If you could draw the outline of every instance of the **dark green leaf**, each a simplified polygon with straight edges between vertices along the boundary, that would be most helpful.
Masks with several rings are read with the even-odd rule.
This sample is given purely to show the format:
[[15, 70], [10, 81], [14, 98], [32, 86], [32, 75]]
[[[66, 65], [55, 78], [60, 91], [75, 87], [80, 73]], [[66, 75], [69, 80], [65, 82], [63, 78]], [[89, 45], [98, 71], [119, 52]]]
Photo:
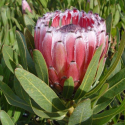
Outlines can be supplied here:
[[34, 42], [34, 38], [33, 37], [27, 28], [25, 28], [24, 31], [25, 36], [28, 48], [32, 49], [32, 51], [35, 47]]
[[96, 114], [102, 111], [103, 110], [111, 103], [112, 99], [108, 100], [95, 106], [93, 112], [95, 114]]
[[72, 77], [69, 77], [66, 81], [65, 79], [63, 90], [63, 94], [62, 92], [63, 97], [67, 99], [71, 97], [73, 93], [74, 89], [74, 82]]
[[38, 77], [42, 80], [47, 84], [49, 84], [48, 77], [48, 71], [47, 66], [45, 60], [43, 56], [39, 50], [34, 50], [33, 53], [33, 57], [36, 69]]
[[17, 20], [13, 17], [10, 18], [15, 22], [16, 26], [20, 29], [18, 30], [21, 30], [21, 27]]
[[27, 69], [27, 65], [26, 54], [26, 49], [22, 38], [20, 34], [18, 33], [20, 32], [16, 32], [16, 37], [17, 41], [20, 54], [21, 60], [22, 65], [24, 69]]
[[55, 112], [49, 112], [40, 110], [34, 107], [32, 107], [32, 108], [35, 113], [36, 114], [41, 117], [44, 118], [49, 118], [57, 120], [61, 120], [65, 117], [68, 110], [61, 111]]
[[123, 69], [119, 72], [113, 77], [108, 81], [106, 82], [109, 83], [109, 88], [105, 94], [99, 99], [98, 103], [101, 103], [107, 100], [111, 99], [121, 92], [125, 89], [125, 83], [124, 85], [125, 81], [125, 68]]
[[110, 14], [106, 19], [106, 32], [109, 33], [109, 38], [110, 36], [111, 29], [112, 23], [112, 14]]
[[125, 99], [118, 108], [111, 109], [103, 112], [99, 114], [93, 115], [93, 124], [91, 125], [102, 125], [106, 123], [111, 119], [114, 118], [112, 117], [120, 113], [125, 110], [124, 105], [125, 107]]
[[19, 122], [19, 119], [23, 110], [19, 108], [15, 108], [17, 109], [14, 111], [14, 115], [13, 118], [15, 124], [18, 120]]
[[109, 84], [107, 83], [105, 83], [99, 92], [99, 93], [96, 100], [95, 99], [93, 106], [94, 104], [93, 108], [95, 106], [100, 97], [102, 97], [107, 90], [108, 90], [109, 86]]
[[18, 65], [18, 61], [17, 57], [16, 59], [17, 55], [11, 48], [11, 47], [4, 45], [2, 50], [3, 54], [3, 57], [5, 62], [7, 66], [10, 70], [10, 71], [14, 73], [14, 71], [16, 67], [17, 63]]
[[95, 80], [97, 82], [99, 79], [103, 71], [104, 67], [104, 56], [100, 61], [98, 69]]
[[0, 88], [4, 94], [9, 104], [12, 105], [22, 108], [32, 113], [33, 113], [33, 111], [30, 106], [31, 105], [26, 104], [24, 101], [14, 94], [12, 90], [9, 88], [11, 87], [9, 87], [4, 83], [0, 81]]
[[[117, 65], [113, 71], [107, 79], [110, 79], [111, 78], [117, 73], [121, 70], [121, 61], [120, 59]], [[116, 59], [117, 53], [118, 52], [116, 52], [114, 57], [111, 63], [111, 67], [112, 65]]]
[[115, 125], [125, 125], [125, 122], [119, 122], [121, 123], [112, 124]]

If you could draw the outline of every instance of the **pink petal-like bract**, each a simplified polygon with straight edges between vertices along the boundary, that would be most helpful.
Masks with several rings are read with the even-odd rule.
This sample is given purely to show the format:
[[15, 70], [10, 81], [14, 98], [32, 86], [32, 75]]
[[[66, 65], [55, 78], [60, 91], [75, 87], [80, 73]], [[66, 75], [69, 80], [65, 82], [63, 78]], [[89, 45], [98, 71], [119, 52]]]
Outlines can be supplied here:
[[[47, 13], [42, 17], [38, 19], [35, 29], [34, 36], [34, 40], [36, 49], [40, 50], [40, 51], [45, 59], [48, 69], [50, 86], [54, 87], [55, 88], [59, 91], [63, 90], [64, 83], [66, 79], [67, 79], [71, 76], [73, 78], [74, 82], [74, 90], [75, 90], [80, 86], [83, 79], [87, 70], [88, 66], [92, 59], [98, 47], [102, 45], [102, 49], [101, 53], [100, 60], [104, 57], [106, 60], [108, 48], [108, 35], [106, 35], [106, 25], [104, 19], [103, 19], [97, 14], [93, 14], [91, 11], [87, 13], [83, 11], [80, 11], [76, 9], [70, 10], [66, 9], [64, 12], [58, 11]], [[25, 0], [23, 1], [26, 2]]]
[[25, 10], [27, 9], [31, 14], [32, 12], [32, 11], [29, 5], [26, 0], [22, 0], [22, 13], [25, 14]]

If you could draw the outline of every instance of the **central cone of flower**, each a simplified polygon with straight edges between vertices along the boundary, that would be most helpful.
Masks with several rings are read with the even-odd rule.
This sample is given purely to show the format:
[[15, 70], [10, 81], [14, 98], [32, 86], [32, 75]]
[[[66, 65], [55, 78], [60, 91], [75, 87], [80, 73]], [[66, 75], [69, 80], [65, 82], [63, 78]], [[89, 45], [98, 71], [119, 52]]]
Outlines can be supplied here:
[[105, 22], [104, 20], [100, 18], [98, 14], [94, 14], [90, 11], [88, 14], [83, 11], [80, 12], [79, 10], [75, 9], [71, 10], [66, 10], [65, 12], [57, 11], [56, 11], [52, 13], [46, 13], [43, 17], [38, 19], [35, 29], [34, 38], [35, 45], [36, 49], [40, 50], [44, 57], [48, 68], [49, 76], [49, 81], [51, 86], [55, 87], [58, 91], [62, 91], [63, 89], [64, 84], [65, 80], [71, 76], [73, 77], [75, 90], [79, 87], [83, 79], [89, 64], [97, 48], [102, 45], [102, 53], [100, 59], [104, 56], [106, 56], [107, 51], [108, 47], [108, 35], [106, 35], [106, 29]]

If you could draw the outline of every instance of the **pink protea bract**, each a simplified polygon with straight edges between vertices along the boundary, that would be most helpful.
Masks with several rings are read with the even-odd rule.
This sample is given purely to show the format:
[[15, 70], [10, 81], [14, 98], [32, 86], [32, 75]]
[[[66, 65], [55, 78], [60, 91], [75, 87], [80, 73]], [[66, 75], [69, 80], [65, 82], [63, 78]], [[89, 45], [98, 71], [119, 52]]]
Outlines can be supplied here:
[[73, 77], [75, 90], [79, 87], [83, 79], [86, 72], [88, 66], [97, 48], [102, 45], [102, 53], [100, 59], [106, 55], [108, 48], [108, 35], [106, 35], [106, 27], [104, 19], [103, 19], [97, 14], [93, 14], [91, 11], [87, 13], [83, 11], [80, 11], [76, 9], [72, 9], [74, 10], [65, 10], [65, 12], [57, 11], [50, 13], [46, 13], [43, 17], [38, 19], [35, 29], [34, 38], [35, 45], [36, 49], [40, 50], [44, 57], [48, 68], [50, 85], [56, 88], [60, 91], [63, 91], [64, 81], [71, 76]]
[[22, 0], [22, 13], [25, 14], [25, 10], [27, 9], [31, 14], [32, 12], [32, 11], [29, 5], [26, 0]]

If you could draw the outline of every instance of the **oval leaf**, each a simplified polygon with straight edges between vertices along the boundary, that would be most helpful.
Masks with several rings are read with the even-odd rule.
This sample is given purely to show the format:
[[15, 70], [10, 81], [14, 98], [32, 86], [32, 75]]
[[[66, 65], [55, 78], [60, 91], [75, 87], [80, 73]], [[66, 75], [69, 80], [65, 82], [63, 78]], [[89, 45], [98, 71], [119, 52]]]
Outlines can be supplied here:
[[[27, 49], [27, 45], [26, 44], [25, 38], [24, 35], [21, 32], [18, 32], [18, 31], [16, 33], [19, 39], [18, 39], [19, 41], [18, 42], [20, 42], [19, 45], [21, 44], [20, 49], [21, 49], [21, 46], [22, 46], [24, 51], [26, 51], [26, 60], [24, 59], [26, 62], [24, 62], [25, 65], [27, 64], [28, 65], [28, 68], [30, 72], [34, 73], [34, 74], [36, 74], [36, 71], [35, 71], [35, 66], [33, 61]], [[23, 57], [24, 58], [24, 57]], [[22, 58], [21, 58], [22, 59]], [[26, 62], [27, 62], [27, 63]]]
[[48, 71], [47, 66], [45, 60], [43, 56], [39, 50], [34, 50], [33, 53], [33, 57], [35, 64], [36, 70], [38, 77], [42, 80], [47, 84], [49, 84], [48, 77]]
[[40, 107], [49, 112], [52, 112], [60, 110], [64, 110], [65, 108], [61, 101], [57, 96], [55, 92], [47, 85], [41, 80], [34, 75], [22, 69], [17, 68], [15, 72], [17, 78], [21, 84], [24, 89], [29, 95]]
[[88, 99], [84, 101], [78, 104], [78, 105], [74, 110], [74, 111], [71, 115], [69, 119], [69, 121], [68, 125], [74, 125], [72, 124], [77, 125], [91, 125], [92, 123], [92, 114], [91, 103], [90, 99]]
[[4, 94], [9, 104], [12, 105], [22, 108], [32, 113], [33, 113], [33, 111], [31, 107], [29, 106], [31, 105], [26, 104], [25, 101], [24, 101], [14, 94], [14, 93], [7, 84], [4, 83], [0, 81], [0, 88]]
[[69, 111], [67, 110], [55, 112], [49, 112], [40, 110], [34, 107], [32, 107], [32, 108], [36, 115], [37, 115], [43, 118], [50, 118], [56, 120], [61, 120], [65, 117], [67, 112]]
[[125, 81], [125, 68], [123, 69], [109, 80], [110, 81], [106, 81], [109, 83], [109, 88], [105, 94], [99, 99], [98, 104], [110, 99], [111, 99], [121, 92], [125, 89], [125, 83], [124, 85]]
[[63, 90], [63, 94], [62, 92], [63, 97], [67, 99], [71, 97], [73, 95], [74, 87], [74, 82], [72, 77], [69, 77], [66, 81], [65, 79]]
[[121, 105], [117, 108], [111, 109], [103, 112], [99, 114], [94, 115], [93, 118], [93, 124], [91, 125], [102, 125], [106, 123], [111, 119], [113, 119], [111, 118], [125, 110], [124, 105], [125, 107], [125, 98]]
[[[2, 51], [4, 60], [8, 68], [9, 68], [12, 73], [14, 73], [14, 71], [18, 63], [17, 61], [18, 59], [14, 57], [18, 57], [17, 56], [16, 52], [15, 54], [11, 47], [4, 45]], [[14, 61], [14, 59], [15, 59], [15, 60]]]
[[5, 111], [1, 110], [0, 113], [0, 118], [2, 125], [14, 125], [13, 121], [12, 120], [9, 116]]
[[119, 48], [116, 58], [116, 59], [112, 65], [102, 78], [101, 78], [99, 83], [95, 88], [90, 91], [91, 92], [86, 93], [86, 96], [88, 96], [92, 95], [98, 91], [102, 86], [110, 75], [114, 70], [118, 63], [120, 59], [124, 49], [125, 45], [125, 31], [123, 35], [122, 36], [122, 37]]
[[73, 98], [77, 99], [83, 97], [84, 94], [89, 91], [91, 86], [93, 83], [94, 78], [97, 70], [99, 60], [101, 52], [101, 50], [102, 46], [98, 48], [93, 57], [88, 67], [83, 80], [82, 83], [76, 92], [75, 97]]
[[20, 32], [16, 32], [16, 37], [17, 41], [20, 54], [21, 59], [21, 63], [24, 69], [27, 69], [27, 65], [26, 54], [26, 50], [25, 46], [23, 42], [23, 40], [20, 34], [18, 33]]

